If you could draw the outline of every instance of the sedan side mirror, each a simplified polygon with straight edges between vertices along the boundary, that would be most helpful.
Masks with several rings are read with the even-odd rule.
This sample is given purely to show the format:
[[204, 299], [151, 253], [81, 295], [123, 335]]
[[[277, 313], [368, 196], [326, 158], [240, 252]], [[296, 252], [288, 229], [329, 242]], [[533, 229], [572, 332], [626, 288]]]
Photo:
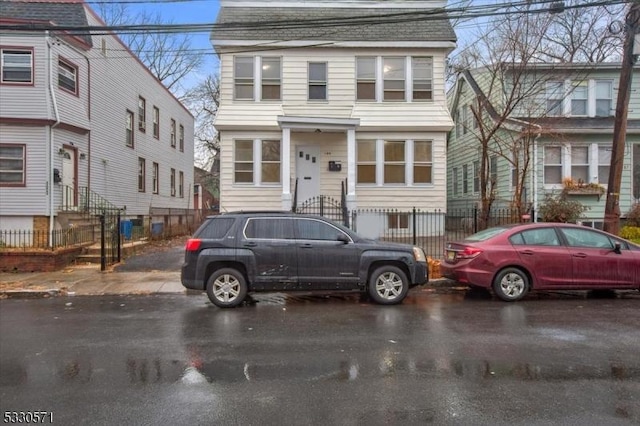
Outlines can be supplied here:
[[614, 250], [613, 251], [618, 254], [621, 254], [621, 246], [620, 242], [615, 242], [614, 246]]

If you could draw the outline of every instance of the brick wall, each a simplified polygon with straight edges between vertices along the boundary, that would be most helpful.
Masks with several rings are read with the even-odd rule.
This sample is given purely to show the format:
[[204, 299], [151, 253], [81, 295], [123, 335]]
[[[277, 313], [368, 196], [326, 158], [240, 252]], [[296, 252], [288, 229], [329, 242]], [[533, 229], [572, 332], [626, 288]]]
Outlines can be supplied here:
[[[33, 229], [36, 235], [41, 235], [43, 236], [49, 234], [49, 217], [45, 216], [34, 216], [33, 221]], [[40, 240], [34, 242], [35, 247], [44, 248], [48, 247], [49, 243], [47, 238]]]
[[71, 264], [82, 251], [82, 247], [69, 248], [53, 251], [6, 251], [0, 252], [0, 272], [49, 272], [61, 269]]

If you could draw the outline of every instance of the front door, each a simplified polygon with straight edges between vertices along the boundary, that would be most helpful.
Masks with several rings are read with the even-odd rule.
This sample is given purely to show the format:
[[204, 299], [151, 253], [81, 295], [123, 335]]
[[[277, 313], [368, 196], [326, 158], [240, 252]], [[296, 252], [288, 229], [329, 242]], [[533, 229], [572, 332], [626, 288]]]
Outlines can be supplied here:
[[298, 205], [303, 202], [309, 199], [320, 195], [320, 148], [317, 146], [297, 146], [296, 161], [297, 195]]
[[77, 206], [76, 199], [76, 153], [75, 149], [64, 147], [64, 152], [62, 160], [62, 176], [61, 180], [63, 193], [63, 198], [62, 202], [65, 209], [71, 209]]

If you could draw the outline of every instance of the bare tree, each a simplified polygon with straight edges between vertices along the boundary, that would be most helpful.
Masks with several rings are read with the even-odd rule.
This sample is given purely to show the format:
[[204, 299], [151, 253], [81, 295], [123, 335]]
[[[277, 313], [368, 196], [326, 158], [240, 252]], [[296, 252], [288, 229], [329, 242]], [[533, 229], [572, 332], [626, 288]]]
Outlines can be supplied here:
[[188, 91], [183, 97], [183, 101], [194, 115], [196, 123], [195, 133], [196, 143], [196, 157], [200, 160], [200, 164], [207, 170], [213, 170], [215, 162], [219, 160], [220, 145], [219, 136], [213, 125], [213, 121], [217, 113], [219, 105], [220, 85], [219, 75], [209, 75], [207, 78]]
[[[140, 59], [161, 82], [175, 94], [183, 89], [180, 85], [189, 74], [197, 69], [203, 64], [204, 52], [194, 51], [191, 47], [192, 40], [190, 35], [184, 33], [153, 31], [123, 31], [117, 34], [122, 40]], [[174, 23], [169, 19], [165, 19], [158, 13], [153, 14], [145, 12], [132, 13], [127, 3], [100, 3], [97, 7], [97, 11], [104, 21], [110, 26], [143, 25], [165, 25]]]

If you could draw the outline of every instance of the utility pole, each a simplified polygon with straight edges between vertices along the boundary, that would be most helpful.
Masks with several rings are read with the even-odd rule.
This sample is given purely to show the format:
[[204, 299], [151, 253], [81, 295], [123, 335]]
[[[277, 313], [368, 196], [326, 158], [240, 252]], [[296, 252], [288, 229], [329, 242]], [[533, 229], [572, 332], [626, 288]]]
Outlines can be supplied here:
[[633, 53], [635, 35], [638, 31], [638, 26], [640, 19], [640, 0], [633, 0], [625, 21], [625, 29], [626, 33], [623, 51], [623, 57], [615, 117], [610, 171], [609, 176], [604, 218], [604, 230], [613, 234], [619, 234], [621, 210], [619, 204], [624, 156], [628, 114], [633, 68], [636, 59]]

